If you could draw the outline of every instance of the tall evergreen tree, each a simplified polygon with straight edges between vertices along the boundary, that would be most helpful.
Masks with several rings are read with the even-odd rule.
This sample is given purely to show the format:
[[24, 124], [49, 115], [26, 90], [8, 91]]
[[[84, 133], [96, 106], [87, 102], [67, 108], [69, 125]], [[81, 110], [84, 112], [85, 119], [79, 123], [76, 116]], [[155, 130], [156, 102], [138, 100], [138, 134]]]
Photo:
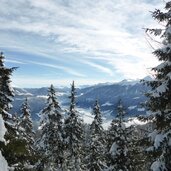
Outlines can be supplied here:
[[82, 121], [79, 117], [78, 115], [78, 111], [76, 111], [76, 104], [75, 99], [76, 93], [75, 89], [74, 80], [71, 86], [71, 94], [69, 98], [71, 99], [70, 106], [68, 113], [68, 117], [66, 118], [64, 128], [65, 133], [65, 137], [67, 156], [67, 169], [70, 171], [81, 171], [82, 154], [81, 149], [82, 151], [83, 130]]
[[155, 79], [151, 81], [145, 83], [151, 87], [151, 91], [146, 94], [149, 99], [146, 104], [147, 109], [151, 114], [148, 118], [150, 121], [152, 118], [155, 129], [149, 135], [150, 140], [151, 144], [147, 150], [151, 156], [151, 171], [170, 171], [171, 169], [171, 123], [171, 83], [171, 14], [170, 16], [171, 10], [171, 1], [166, 3], [164, 12], [157, 9], [152, 13], [152, 17], [160, 23], [163, 27], [163, 29], [147, 29], [146, 32], [155, 38], [157, 36], [161, 38], [161, 47], [155, 50], [153, 53], [158, 59], [160, 62], [160, 64], [152, 69], [155, 74]]
[[34, 141], [34, 137], [33, 124], [30, 111], [30, 107], [28, 103], [28, 99], [26, 98], [24, 103], [22, 104], [21, 111], [22, 113], [21, 118], [19, 122], [19, 129], [21, 129], [21, 131], [25, 134], [24, 138], [25, 138], [28, 144], [33, 145]]
[[116, 118], [112, 123], [112, 129], [114, 137], [113, 138], [113, 143], [110, 149], [109, 153], [110, 159], [109, 170], [112, 171], [127, 171], [131, 170], [130, 167], [131, 167], [129, 159], [128, 146], [128, 139], [129, 132], [125, 126], [124, 121], [125, 123], [124, 115], [125, 117], [125, 110], [122, 104], [121, 99], [117, 107], [117, 113]]
[[8, 113], [12, 106], [11, 103], [13, 100], [14, 95], [14, 91], [10, 84], [11, 83], [11, 79], [10, 78], [13, 72], [16, 68], [17, 67], [9, 68], [5, 67], [4, 62], [4, 58], [5, 58], [2, 52], [0, 54], [0, 112], [2, 116], [5, 121], [5, 126], [7, 130], [5, 136], [5, 138], [8, 143], [4, 146], [0, 145], [2, 150], [2, 152], [9, 164], [9, 166], [11, 166], [15, 165], [15, 170], [20, 170], [20, 165], [23, 161], [24, 160], [21, 156], [26, 152], [25, 149], [25, 144], [21, 141], [18, 138], [18, 134], [17, 130], [16, 130], [12, 120], [12, 115]]
[[16, 68], [17, 67], [9, 68], [5, 67], [4, 62], [4, 58], [5, 58], [2, 52], [0, 54], [0, 111], [2, 114], [4, 119], [6, 120], [10, 118], [11, 118], [10, 114], [8, 113], [12, 106], [11, 103], [13, 100], [14, 95], [14, 91], [10, 85], [11, 81], [11, 79], [10, 78], [13, 72]]
[[41, 158], [42, 160], [39, 166], [39, 170], [42, 166], [42, 170], [44, 169], [48, 169], [53, 171], [58, 169], [62, 169], [63, 165], [63, 147], [64, 149], [63, 142], [63, 133], [62, 126], [63, 128], [62, 117], [62, 110], [57, 99], [55, 89], [52, 84], [49, 89], [47, 103], [46, 107], [42, 110], [41, 115], [41, 124], [40, 126], [42, 130], [41, 136], [39, 140], [38, 139], [38, 144], [40, 153], [42, 156]]
[[33, 122], [31, 116], [30, 105], [29, 107], [28, 99], [26, 98], [22, 105], [21, 109], [21, 113], [22, 113], [20, 118], [18, 120], [16, 116], [16, 120], [17, 130], [19, 133], [19, 139], [23, 140], [25, 142], [25, 146], [27, 153], [25, 154], [26, 162], [27, 165], [34, 165], [37, 159], [36, 156], [36, 152], [34, 147], [35, 139], [35, 133], [33, 129]]
[[100, 107], [97, 100], [96, 101], [93, 110], [92, 114], [95, 115], [94, 118], [94, 119], [90, 127], [91, 138], [90, 142], [89, 151], [89, 155], [85, 158], [87, 158], [87, 170], [92, 171], [98, 171], [102, 170], [106, 167], [105, 160], [105, 144], [104, 131], [102, 125], [102, 117], [100, 109]]

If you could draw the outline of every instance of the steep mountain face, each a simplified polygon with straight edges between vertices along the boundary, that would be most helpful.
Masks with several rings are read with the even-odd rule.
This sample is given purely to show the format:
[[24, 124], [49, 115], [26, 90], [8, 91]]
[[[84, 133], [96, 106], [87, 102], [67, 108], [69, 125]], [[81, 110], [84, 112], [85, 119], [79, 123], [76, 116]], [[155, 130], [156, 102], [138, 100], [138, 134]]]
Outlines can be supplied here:
[[121, 99], [129, 115], [134, 115], [145, 114], [145, 109], [140, 105], [147, 99], [144, 95], [148, 88], [139, 82], [130, 82], [122, 81], [122, 82], [115, 84], [94, 86], [82, 89], [79, 91], [80, 95], [77, 100], [78, 102], [78, 106], [79, 106], [83, 108], [87, 108], [92, 107], [93, 103], [94, 103], [95, 99], [99, 99], [99, 103], [101, 104], [101, 108], [104, 113], [110, 113], [115, 116], [116, 111], [116, 107], [119, 100], [120, 99]]
[[[92, 107], [93, 106], [96, 99], [98, 99], [100, 104], [101, 104], [101, 109], [106, 116], [109, 115], [115, 115], [116, 111], [115, 110], [119, 99], [121, 99], [126, 109], [129, 116], [133, 116], [141, 114], [145, 114], [145, 109], [141, 107], [140, 103], [143, 103], [146, 99], [145, 95], [144, 97], [144, 92], [145, 92], [149, 89], [143, 85], [139, 82], [124, 80], [122, 82], [116, 83], [99, 84], [97, 85], [77, 89], [77, 106], [84, 109], [88, 109]], [[34, 119], [38, 119], [38, 114], [43, 107], [45, 106], [47, 95], [47, 87], [43, 87], [45, 88], [33, 88], [27, 89], [15, 88], [15, 96], [13, 104], [13, 108], [11, 112], [13, 113], [15, 112], [20, 113], [20, 109], [21, 105], [26, 97], [27, 97], [30, 105], [31, 106], [32, 116]], [[64, 88], [57, 88], [57, 92], [58, 98], [62, 106], [64, 106], [68, 108], [69, 99], [68, 98], [70, 89], [66, 87]]]
[[[44, 87], [42, 88], [24, 88], [26, 89], [20, 88], [14, 88], [15, 94], [14, 100], [13, 103], [13, 107], [11, 111], [12, 115], [14, 113], [20, 114], [21, 113], [20, 109], [22, 104], [26, 97], [28, 98], [28, 100], [31, 110], [33, 120], [34, 119], [39, 119], [39, 112], [45, 107], [46, 103], [47, 95], [48, 91], [48, 87]], [[61, 103], [67, 99], [68, 95], [69, 88], [59, 88], [61, 89], [57, 89], [57, 94], [58, 98]]]

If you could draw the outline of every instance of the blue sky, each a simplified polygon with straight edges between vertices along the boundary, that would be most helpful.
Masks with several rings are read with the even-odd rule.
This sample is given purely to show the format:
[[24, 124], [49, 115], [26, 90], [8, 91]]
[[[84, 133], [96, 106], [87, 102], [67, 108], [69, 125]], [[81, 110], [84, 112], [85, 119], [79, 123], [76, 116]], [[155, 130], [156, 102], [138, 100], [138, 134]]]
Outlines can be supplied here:
[[124, 79], [135, 79], [144, 77], [150, 73], [150, 68], [158, 64], [158, 62], [152, 54], [152, 50], [147, 41], [148, 37], [145, 34], [142, 28], [147, 27], [155, 27], [158, 25], [153, 20], [149, 11], [153, 11], [156, 8], [160, 8], [164, 6], [163, 0], [14, 0], [0, 0], [0, 50], [3, 51], [6, 57], [6, 64], [8, 67], [15, 66], [19, 67], [12, 76], [13, 85], [20, 87], [35, 87], [48, 86], [53, 83], [55, 86], [66, 85], [70, 85], [71, 81], [75, 80], [77, 85], [89, 84], [94, 84], [104, 82], [113, 82], [120, 81]]

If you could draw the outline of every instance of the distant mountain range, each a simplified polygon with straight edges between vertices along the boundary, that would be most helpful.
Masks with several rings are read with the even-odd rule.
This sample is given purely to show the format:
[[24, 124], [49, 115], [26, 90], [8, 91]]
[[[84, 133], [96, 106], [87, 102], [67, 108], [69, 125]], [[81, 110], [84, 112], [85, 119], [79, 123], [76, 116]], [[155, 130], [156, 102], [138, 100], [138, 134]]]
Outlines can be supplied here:
[[[92, 108], [95, 100], [98, 99], [104, 116], [110, 116], [116, 114], [116, 107], [119, 100], [121, 99], [129, 116], [134, 116], [146, 113], [145, 109], [141, 107], [141, 103], [145, 102], [146, 98], [144, 94], [147, 90], [148, 92], [148, 88], [142, 84], [139, 80], [135, 81], [131, 80], [124, 80], [117, 83], [110, 83], [100, 84], [79, 88], [77, 90], [77, 99], [76, 99], [78, 107], [86, 110]], [[15, 92], [15, 96], [13, 104], [13, 109], [10, 111], [13, 113], [18, 112], [16, 113], [21, 113], [20, 110], [22, 103], [27, 96], [30, 106], [33, 119], [38, 119], [38, 115], [37, 115], [40, 111], [45, 106], [48, 92], [47, 86], [42, 88], [14, 88]], [[56, 88], [58, 99], [60, 103], [63, 107], [68, 109], [69, 101], [68, 97], [70, 92], [70, 88], [66, 87], [61, 88]], [[145, 78], [148, 79], [150, 78]]]

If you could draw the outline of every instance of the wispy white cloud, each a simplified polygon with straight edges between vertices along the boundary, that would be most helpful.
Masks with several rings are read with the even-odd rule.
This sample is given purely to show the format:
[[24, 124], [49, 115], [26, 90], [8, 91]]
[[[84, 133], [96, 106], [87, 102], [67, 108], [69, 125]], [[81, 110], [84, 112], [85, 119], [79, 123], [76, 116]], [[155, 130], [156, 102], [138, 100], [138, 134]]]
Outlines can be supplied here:
[[[73, 80], [72, 78], [68, 79], [49, 78], [40, 77], [39, 79], [33, 76], [30, 77], [18, 76], [17, 77], [15, 76], [12, 83], [14, 87], [26, 87], [24, 88], [31, 87], [38, 87], [42, 86], [43, 87], [47, 87], [51, 85], [52, 83], [55, 86], [65, 86], [69, 87], [71, 84]], [[95, 79], [88, 78], [90, 79], [82, 78], [76, 78], [74, 79], [76, 86], [77, 87], [78, 87], [82, 85], [94, 85], [100, 83], [98, 82], [103, 83], [111, 81], [109, 80], [105, 79], [101, 80]]]
[[[99, 71], [106, 73], [110, 76], [119, 73], [125, 77], [136, 78], [141, 77], [146, 75], [146, 69], [155, 65], [157, 61], [151, 54], [151, 50], [144, 37], [144, 32], [143, 27], [157, 26], [151, 17], [149, 12], [163, 5], [161, 0], [138, 0], [140, 1], [132, 0], [110, 0], [106, 1], [90, 0], [84, 0], [80, 1], [76, 0], [61, 1], [45, 0], [31, 0], [25, 1], [19, 0], [15, 1], [11, 0], [1, 0], [0, 13], [0, 22], [4, 24], [0, 25], [1, 34], [0, 35], [1, 41], [0, 46], [6, 45], [8, 47], [12, 46], [21, 47], [30, 53], [42, 55], [42, 57], [52, 59], [61, 59], [58, 55], [63, 53], [71, 55], [71, 60], [80, 63], [80, 57], [82, 61], [90, 67], [96, 68]], [[64, 66], [60, 66], [48, 64], [40, 64], [48, 67], [57, 68], [73, 75], [80, 77], [84, 77], [84, 74], [67, 67], [64, 62]], [[107, 63], [112, 68], [107, 68], [96, 63], [95, 62], [96, 59]], [[18, 37], [19, 34], [28, 35], [27, 37], [22, 36]], [[8, 34], [11, 35], [6, 39]], [[11, 39], [9, 38], [13, 35]]]
[[23, 62], [17, 60], [5, 59], [5, 63], [6, 62], [17, 64], [27, 64]]
[[70, 74], [74, 76], [81, 77], [85, 77], [85, 75], [75, 71], [75, 70], [72, 69], [64, 66], [57, 65], [45, 63], [37, 62], [33, 62], [29, 61], [29, 63], [31, 63], [37, 65], [48, 67], [53, 68], [64, 71], [65, 72], [68, 74]]
[[113, 76], [113, 71], [110, 69], [101, 65], [85, 60], [80, 61], [84, 64], [86, 64], [96, 69], [97, 69], [102, 72], [110, 75], [111, 76]]

